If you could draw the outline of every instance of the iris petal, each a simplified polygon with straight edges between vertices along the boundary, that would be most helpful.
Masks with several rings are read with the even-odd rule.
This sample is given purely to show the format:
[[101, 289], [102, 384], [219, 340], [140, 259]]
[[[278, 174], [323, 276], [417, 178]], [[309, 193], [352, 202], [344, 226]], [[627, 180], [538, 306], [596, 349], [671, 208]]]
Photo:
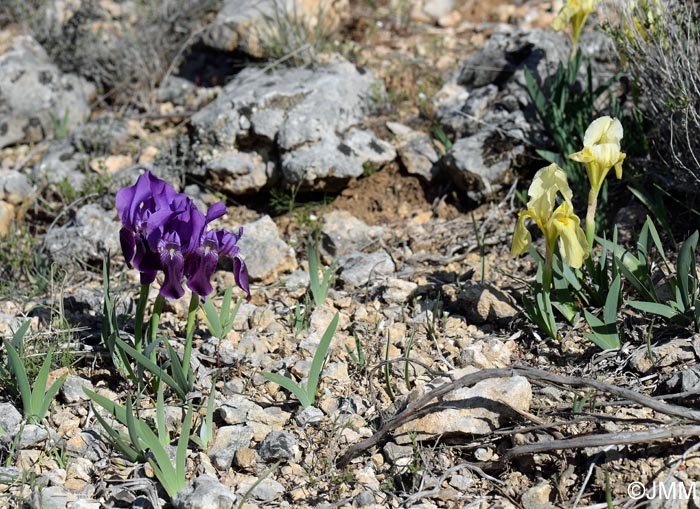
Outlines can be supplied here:
[[133, 232], [129, 229], [122, 227], [120, 231], [120, 242], [121, 246], [127, 266], [130, 268], [133, 267], [131, 263], [135, 253], [135, 238]]
[[164, 281], [159, 293], [167, 298], [174, 299], [178, 299], [184, 295], [184, 289], [181, 283], [184, 273], [184, 259], [180, 251], [163, 251], [160, 255], [162, 267], [164, 274]]
[[247, 268], [243, 259], [239, 256], [233, 258], [233, 271], [235, 280], [237, 285], [245, 292], [247, 296], [247, 300], [250, 300], [251, 296], [248, 279], [248, 275]]
[[580, 221], [577, 215], [564, 213], [559, 214], [555, 213], [552, 222], [554, 228], [559, 237], [563, 257], [569, 266], [576, 268], [580, 268], [588, 254], [586, 248], [587, 244], [584, 232], [580, 226]]
[[531, 241], [531, 235], [525, 224], [525, 219], [529, 217], [532, 218], [534, 214], [530, 211], [524, 211], [519, 213], [518, 219], [513, 236], [513, 239], [511, 247], [511, 252], [515, 257], [525, 252]]
[[213, 292], [213, 288], [210, 281], [217, 267], [218, 261], [218, 253], [214, 250], [199, 249], [200, 253], [193, 258], [191, 272], [188, 270], [189, 275], [187, 279], [187, 286], [195, 293], [204, 298]]
[[206, 222], [207, 224], [212, 221], [226, 214], [226, 205], [222, 202], [217, 202], [209, 207], [206, 216]]
[[179, 298], [185, 293], [181, 283], [184, 276], [185, 259], [180, 248], [180, 240], [177, 232], [168, 232], [163, 237], [159, 245], [159, 252], [160, 262], [164, 275], [164, 280], [160, 290], [160, 294], [167, 298], [175, 299]]

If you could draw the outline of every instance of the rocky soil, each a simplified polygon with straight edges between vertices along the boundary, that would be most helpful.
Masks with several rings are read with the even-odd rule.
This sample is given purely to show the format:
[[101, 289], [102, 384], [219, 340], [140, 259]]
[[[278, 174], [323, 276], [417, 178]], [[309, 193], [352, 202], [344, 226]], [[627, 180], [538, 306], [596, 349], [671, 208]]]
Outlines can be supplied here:
[[[7, 339], [29, 318], [25, 355], [31, 367], [53, 346], [57, 351], [50, 378], [68, 375], [44, 423], [27, 424], [9, 372], [0, 369], [0, 502], [3, 506], [78, 509], [134, 507], [222, 508], [303, 507], [525, 508], [580, 507], [634, 506], [627, 489], [632, 482], [690, 483], [700, 476], [700, 458], [685, 438], [619, 446], [621, 433], [669, 426], [671, 416], [642, 397], [683, 392], [671, 402], [692, 406], [697, 388], [698, 337], [687, 329], [662, 329], [646, 344], [649, 323], [633, 313], [622, 314], [627, 339], [622, 349], [602, 353], [584, 337], [585, 326], [567, 327], [560, 343], [544, 338], [522, 316], [521, 297], [535, 273], [530, 260], [509, 255], [510, 237], [519, 203], [516, 192], [542, 164], [534, 150], [550, 144], [533, 111], [524, 86], [524, 68], [546, 77], [568, 56], [568, 39], [548, 28], [561, 1], [379, 0], [284, 3], [231, 0], [213, 4], [174, 49], [151, 88], [140, 82], [130, 104], [125, 93], [53, 56], [56, 48], [36, 40], [39, 19], [58, 35], [82, 22], [105, 48], [117, 47], [138, 20], [138, 3], [101, 0], [87, 14], [80, 1], [50, 2], [30, 18], [15, 19], [0, 31], [0, 275], [0, 333]], [[110, 252], [112, 289], [125, 339], [132, 336], [139, 275], [126, 267], [120, 248], [114, 194], [147, 169], [193, 197], [203, 207], [224, 199], [228, 212], [216, 225], [245, 230], [239, 244], [250, 272], [252, 299], [241, 305], [230, 334], [214, 339], [201, 319], [194, 336], [195, 404], [199, 406], [216, 387], [214, 440], [206, 449], [191, 443], [187, 457], [188, 487], [171, 501], [159, 485], [149, 464], [131, 463], [110, 446], [83, 387], [120, 402], [136, 391], [118, 373], [100, 341], [103, 307], [102, 262]], [[304, 409], [291, 394], [261, 375], [264, 370], [304, 380], [320, 339], [336, 312], [340, 316], [314, 406]], [[412, 407], [432, 390], [486, 369], [531, 368], [629, 389], [643, 398], [521, 369], [463, 384], [426, 406]], [[309, 300], [308, 242], [317, 244], [323, 265], [336, 268], [334, 283], [323, 306]], [[599, 83], [615, 71], [616, 55], [603, 32], [588, 30], [580, 45], [593, 59], [594, 80]], [[189, 297], [167, 302], [161, 320], [162, 333], [182, 348]], [[294, 34], [279, 35], [280, 25], [301, 19], [329, 34], [324, 44], [293, 44]], [[519, 447], [606, 433], [609, 442], [527, 449]], [[166, 392], [168, 421], [173, 438], [179, 433], [183, 414], [174, 395]], [[216, 274], [217, 306], [233, 274], [223, 269]], [[152, 416], [153, 401], [144, 397], [141, 413]], [[700, 500], [691, 498], [672, 507], [698, 507]], [[626, 208], [633, 234], [639, 214]]]

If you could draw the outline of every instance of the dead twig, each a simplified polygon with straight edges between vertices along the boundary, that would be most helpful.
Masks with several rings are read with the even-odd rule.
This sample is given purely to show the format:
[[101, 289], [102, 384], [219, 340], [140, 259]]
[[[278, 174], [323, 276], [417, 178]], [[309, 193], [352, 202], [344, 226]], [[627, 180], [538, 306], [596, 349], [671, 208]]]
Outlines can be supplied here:
[[[665, 415], [700, 422], [700, 411], [666, 403], [646, 395], [625, 388], [599, 381], [580, 377], [556, 375], [542, 370], [526, 367], [511, 367], [507, 368], [488, 369], [469, 374], [451, 382], [447, 382], [407, 405], [405, 409], [386, 422], [374, 435], [350, 447], [337, 461], [337, 467], [342, 468], [357, 456], [384, 440], [390, 433], [406, 423], [429, 412], [439, 406], [439, 400], [448, 393], [472, 385], [489, 378], [506, 378], [516, 376], [522, 376], [532, 381], [552, 383], [572, 387], [589, 387], [630, 401], [654, 410]], [[638, 432], [628, 432], [586, 436], [516, 447], [507, 452], [503, 457], [503, 462], [517, 455], [548, 450], [620, 444], [638, 443], [678, 437], [700, 435], [700, 426], [682, 426], [671, 428], [662, 428]], [[438, 400], [437, 406], [432, 400]]]
[[597, 434], [525, 445], [512, 448], [503, 455], [502, 460], [507, 461], [517, 456], [566, 449], [577, 449], [591, 447], [600, 447], [612, 445], [626, 445], [642, 443], [646, 444], [656, 441], [694, 436], [700, 436], [700, 426], [675, 426], [668, 428], [658, 428], [650, 430]]

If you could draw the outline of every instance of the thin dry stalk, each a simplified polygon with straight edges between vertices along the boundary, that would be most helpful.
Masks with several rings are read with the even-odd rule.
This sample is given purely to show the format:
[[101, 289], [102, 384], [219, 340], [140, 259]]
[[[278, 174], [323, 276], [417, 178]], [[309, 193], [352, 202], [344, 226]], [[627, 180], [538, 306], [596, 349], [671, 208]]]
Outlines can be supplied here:
[[[599, 381], [579, 377], [556, 375], [539, 369], [524, 367], [488, 369], [466, 375], [456, 380], [441, 385], [415, 401], [411, 402], [399, 413], [389, 420], [371, 437], [351, 446], [337, 461], [338, 468], [343, 468], [355, 457], [384, 440], [392, 431], [409, 422], [440, 408], [442, 397], [461, 388], [471, 386], [485, 379], [522, 376], [533, 382], [556, 384], [561, 386], [593, 388], [602, 393], [607, 393], [646, 407], [668, 416], [700, 422], [700, 411], [676, 405], [669, 404], [651, 397], [625, 388]], [[516, 456], [524, 454], [562, 449], [627, 444], [642, 443], [679, 437], [700, 436], [700, 426], [675, 426], [671, 428], [660, 428], [636, 432], [611, 433], [558, 440], [515, 447], [504, 454], [501, 461], [507, 461]]]

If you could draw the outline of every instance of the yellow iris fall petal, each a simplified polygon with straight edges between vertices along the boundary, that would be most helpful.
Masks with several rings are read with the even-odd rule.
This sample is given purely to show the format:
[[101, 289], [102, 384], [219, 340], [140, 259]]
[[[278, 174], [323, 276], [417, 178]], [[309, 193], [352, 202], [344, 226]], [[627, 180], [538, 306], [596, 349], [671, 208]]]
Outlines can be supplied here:
[[626, 156], [621, 150], [620, 143], [623, 136], [623, 130], [620, 121], [605, 115], [593, 121], [586, 130], [584, 137], [584, 149], [567, 157], [573, 160], [585, 164], [591, 185], [594, 190], [599, 190], [610, 169], [614, 167], [618, 179], [622, 178], [622, 164]]
[[[562, 256], [568, 265], [575, 268], [579, 268], [588, 254], [585, 234], [580, 226], [580, 220], [574, 213], [571, 201], [572, 192], [566, 180], [566, 174], [555, 163], [538, 171], [528, 191], [529, 200], [527, 204], [527, 210], [520, 212], [514, 233], [511, 249], [512, 254], [516, 256], [525, 252], [531, 241], [531, 236], [526, 226], [526, 219], [532, 220], [544, 234], [548, 253], [554, 249], [555, 243], [559, 240]], [[557, 195], [560, 195], [563, 200], [557, 207]]]

